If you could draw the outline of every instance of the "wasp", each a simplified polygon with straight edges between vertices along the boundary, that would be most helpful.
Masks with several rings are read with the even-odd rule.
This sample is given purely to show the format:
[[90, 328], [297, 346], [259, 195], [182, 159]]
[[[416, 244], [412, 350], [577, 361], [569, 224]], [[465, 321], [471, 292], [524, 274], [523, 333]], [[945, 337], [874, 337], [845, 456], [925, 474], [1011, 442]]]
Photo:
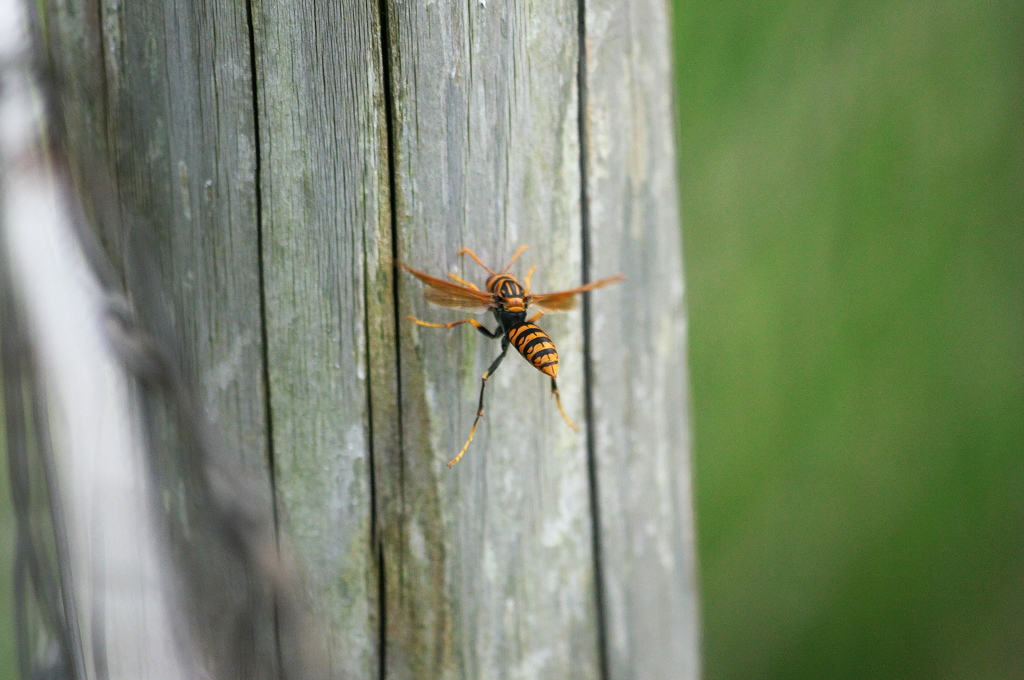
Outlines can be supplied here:
[[[551, 390], [563, 419], [574, 431], [578, 431], [563, 409], [557, 388], [558, 354], [553, 341], [535, 322], [545, 314], [570, 311], [576, 307], [578, 294], [622, 281], [625, 277], [621, 274], [598, 280], [577, 288], [546, 294], [531, 294], [529, 284], [537, 265], [529, 269], [522, 284], [508, 271], [528, 246], [523, 245], [514, 254], [506, 266], [497, 272], [487, 267], [475, 253], [467, 248], [460, 250], [457, 256], [468, 255], [490, 274], [485, 284], [486, 292], [453, 274], [447, 274], [455, 283], [436, 278], [402, 263], [397, 264], [425, 284], [424, 294], [426, 301], [445, 307], [477, 312], [491, 311], [499, 325], [493, 332], [474, 318], [468, 318], [444, 324], [429, 323], [410, 316], [410, 320], [421, 326], [445, 329], [468, 323], [488, 339], [501, 339], [501, 352], [482, 376], [478, 409], [467, 439], [457, 456], [447, 464], [449, 468], [461, 459], [470, 446], [480, 419], [484, 413], [484, 399], [486, 384], [504, 359], [511, 344], [529, 363], [551, 379]], [[527, 309], [536, 308], [537, 313], [527, 319]]]

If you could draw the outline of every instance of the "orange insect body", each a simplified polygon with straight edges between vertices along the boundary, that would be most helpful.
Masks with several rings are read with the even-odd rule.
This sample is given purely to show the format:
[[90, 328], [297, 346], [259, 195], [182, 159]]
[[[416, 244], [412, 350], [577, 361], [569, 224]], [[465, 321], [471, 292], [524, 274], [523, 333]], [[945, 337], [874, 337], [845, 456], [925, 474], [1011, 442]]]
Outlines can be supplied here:
[[[483, 375], [478, 410], [467, 440], [458, 455], [448, 463], [449, 468], [458, 462], [467, 450], [474, 436], [477, 425], [484, 412], [484, 394], [486, 382], [503, 360], [510, 344], [533, 366], [550, 377], [553, 394], [562, 417], [573, 430], [578, 429], [570, 420], [562, 407], [557, 387], [558, 355], [554, 344], [550, 338], [535, 322], [546, 313], [565, 312], [575, 308], [578, 294], [624, 280], [622, 275], [611, 276], [573, 289], [548, 294], [530, 295], [530, 280], [536, 265], [529, 270], [522, 286], [508, 270], [528, 246], [521, 246], [500, 273], [489, 269], [470, 249], [462, 249], [458, 255], [467, 254], [490, 274], [486, 284], [487, 292], [480, 291], [476, 286], [450, 274], [455, 283], [431, 276], [402, 263], [398, 264], [425, 284], [424, 295], [428, 301], [441, 306], [472, 311], [491, 311], [500, 326], [493, 332], [476, 320], [469, 318], [445, 324], [428, 323], [410, 316], [411, 320], [420, 325], [435, 328], [449, 328], [466, 323], [473, 325], [481, 334], [493, 339], [501, 338], [502, 351]], [[539, 309], [535, 315], [527, 319], [526, 312], [530, 306]]]
[[558, 354], [553, 343], [546, 333], [535, 324], [528, 322], [524, 322], [508, 332], [509, 339], [524, 358], [535, 367], [553, 379], [557, 377], [558, 365]]

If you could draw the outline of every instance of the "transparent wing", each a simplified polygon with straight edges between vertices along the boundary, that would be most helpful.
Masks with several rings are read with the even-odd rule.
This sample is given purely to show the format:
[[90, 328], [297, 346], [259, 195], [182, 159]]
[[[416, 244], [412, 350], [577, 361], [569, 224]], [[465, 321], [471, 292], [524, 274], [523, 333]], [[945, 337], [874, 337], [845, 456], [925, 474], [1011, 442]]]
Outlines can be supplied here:
[[592, 282], [577, 288], [551, 293], [528, 296], [525, 302], [528, 307], [534, 307], [545, 313], [567, 312], [575, 308], [578, 303], [578, 294], [616, 283], [625, 279], [624, 275], [620, 274]]
[[495, 305], [491, 294], [478, 291], [434, 277], [412, 268], [403, 263], [399, 262], [399, 266], [423, 282], [427, 286], [424, 290], [424, 296], [427, 301], [441, 306], [470, 311], [483, 311]]

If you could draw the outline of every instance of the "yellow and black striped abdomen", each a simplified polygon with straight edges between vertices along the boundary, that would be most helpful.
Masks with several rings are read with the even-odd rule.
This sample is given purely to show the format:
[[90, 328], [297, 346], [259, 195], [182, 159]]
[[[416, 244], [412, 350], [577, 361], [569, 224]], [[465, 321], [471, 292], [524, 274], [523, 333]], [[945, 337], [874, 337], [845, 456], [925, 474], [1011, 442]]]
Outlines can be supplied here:
[[508, 334], [510, 341], [525, 359], [539, 370], [553, 378], [557, 378], [558, 362], [558, 354], [553, 342], [547, 334], [535, 324], [528, 322], [524, 322], [510, 330]]

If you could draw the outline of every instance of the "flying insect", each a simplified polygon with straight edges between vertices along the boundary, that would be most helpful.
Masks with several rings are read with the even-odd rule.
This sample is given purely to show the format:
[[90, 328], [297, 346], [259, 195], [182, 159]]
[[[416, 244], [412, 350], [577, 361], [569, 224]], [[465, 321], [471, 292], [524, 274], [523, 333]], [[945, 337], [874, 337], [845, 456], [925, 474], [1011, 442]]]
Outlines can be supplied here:
[[[551, 390], [563, 419], [574, 431], [578, 431], [563, 409], [557, 387], [558, 353], [552, 340], [535, 322], [545, 314], [571, 311], [576, 307], [578, 294], [622, 281], [625, 277], [621, 274], [601, 279], [576, 288], [552, 293], [534, 294], [530, 293], [530, 281], [536, 265], [529, 269], [522, 284], [508, 271], [528, 246], [524, 245], [519, 248], [504, 268], [497, 272], [491, 269], [471, 250], [464, 248], [457, 255], [467, 254], [489, 273], [484, 291], [453, 274], [447, 274], [455, 283], [434, 277], [402, 263], [397, 264], [425, 284], [424, 293], [426, 301], [445, 307], [475, 312], [491, 311], [499, 326], [492, 331], [475, 319], [468, 318], [444, 324], [431, 323], [409, 316], [410, 320], [421, 326], [446, 329], [467, 323], [489, 339], [501, 339], [501, 352], [483, 375], [477, 412], [467, 439], [457, 456], [447, 464], [450, 468], [463, 457], [472, 442], [478, 423], [484, 412], [484, 399], [486, 383], [504, 359], [511, 344], [529, 363], [551, 379]], [[538, 311], [527, 319], [528, 308], [534, 308]]]

